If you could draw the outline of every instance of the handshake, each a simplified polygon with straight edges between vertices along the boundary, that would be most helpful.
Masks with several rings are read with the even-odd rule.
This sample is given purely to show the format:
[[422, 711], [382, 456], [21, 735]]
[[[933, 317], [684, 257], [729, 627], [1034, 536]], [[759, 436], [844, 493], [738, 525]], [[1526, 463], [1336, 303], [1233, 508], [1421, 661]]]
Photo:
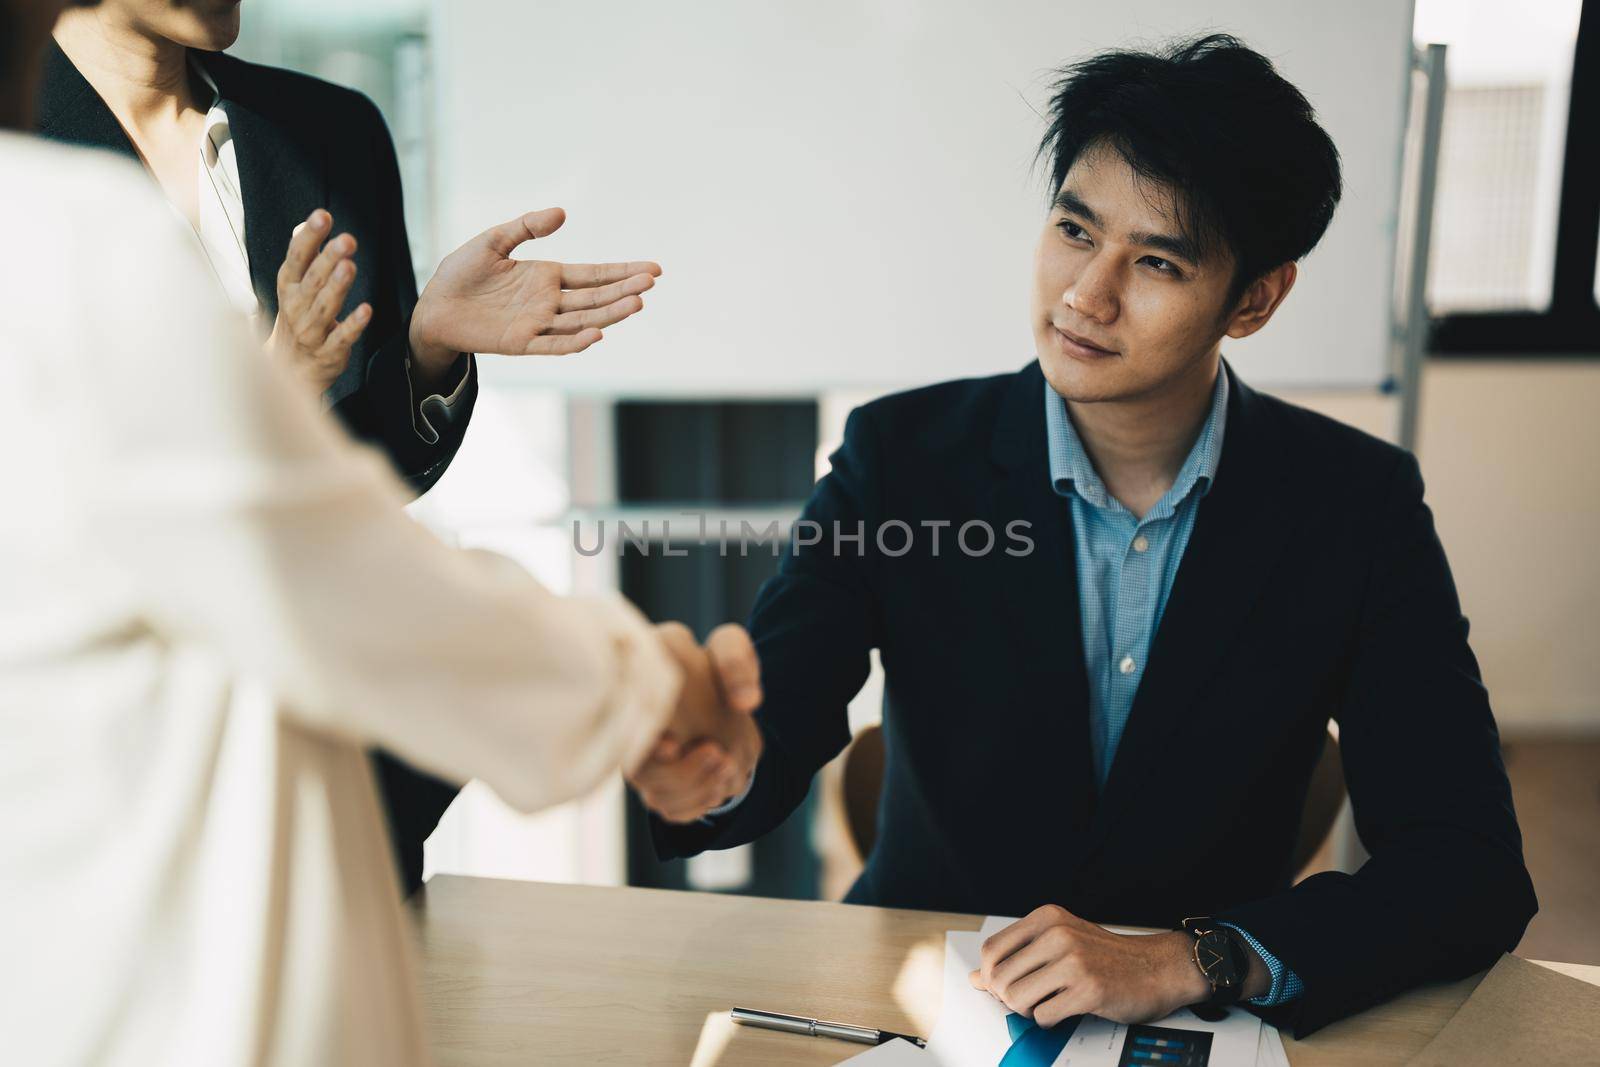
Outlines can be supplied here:
[[742, 627], [729, 623], [711, 632], [703, 649], [682, 623], [663, 623], [656, 628], [663, 644], [683, 673], [683, 685], [671, 720], [652, 750], [624, 775], [646, 806], [669, 823], [691, 823], [745, 791], [763, 750], [762, 736], [751, 715], [762, 703], [759, 662], [751, 639]]

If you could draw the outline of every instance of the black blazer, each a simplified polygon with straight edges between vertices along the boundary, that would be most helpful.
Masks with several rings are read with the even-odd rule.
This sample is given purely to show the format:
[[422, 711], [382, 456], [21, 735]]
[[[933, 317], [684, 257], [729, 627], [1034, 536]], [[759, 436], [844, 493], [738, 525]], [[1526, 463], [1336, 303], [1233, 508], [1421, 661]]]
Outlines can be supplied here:
[[[1201, 506], [1103, 794], [1093, 778], [1070, 506], [1049, 485], [1041, 371], [1035, 362], [1017, 374], [944, 384], [882, 399], [858, 409], [803, 515], [829, 531], [818, 545], [791, 550], [760, 593], [749, 624], [761, 656], [766, 703], [757, 715], [767, 746], [748, 799], [708, 825], [652, 825], [659, 852], [674, 857], [748, 842], [777, 826], [804, 798], [814, 774], [849, 742], [845, 707], [868, 675], [868, 649], [879, 648], [886, 675], [887, 768], [877, 843], [847, 901], [1016, 917], [1049, 902], [1096, 921], [1174, 927], [1187, 915], [1236, 921], [1304, 980], [1304, 997], [1267, 1015], [1303, 1034], [1425, 980], [1452, 978], [1486, 967], [1517, 943], [1536, 906], [1491, 712], [1413, 456], [1353, 429], [1250, 389], [1233, 376], [1220, 470]], [[1373, 858], [1356, 874], [1322, 873], [1291, 888], [1291, 853], [1309, 782], [1330, 718], [1336, 720], [1359, 832]], [[874, 546], [874, 530], [895, 519], [917, 531], [913, 551], [893, 559]], [[977, 518], [996, 531], [995, 551], [970, 558], [953, 541], [959, 526]], [[835, 521], [849, 534], [865, 523], [866, 551], [830, 549]], [[1033, 552], [1011, 557], [1006, 527], [1023, 519]], [[925, 521], [948, 520], [935, 558]], [[898, 553], [906, 534], [890, 526], [883, 543]]]
[[[447, 415], [429, 411], [439, 439], [429, 444], [416, 431], [407, 368], [409, 321], [418, 296], [403, 215], [400, 179], [392, 141], [378, 109], [363, 95], [298, 73], [254, 65], [220, 53], [206, 53], [201, 61], [220, 89], [234, 133], [246, 220], [246, 239], [251, 277], [267, 323], [277, 315], [276, 277], [294, 228], [319, 206], [335, 218], [335, 230], [356, 236], [358, 273], [346, 306], [370, 301], [374, 314], [343, 372], [327, 393], [333, 410], [353, 435], [385, 450], [400, 475], [420, 494], [443, 475], [460, 445], [477, 394], [476, 371], [468, 360], [466, 391]], [[39, 97], [39, 133], [62, 142], [107, 149], [137, 160], [136, 149], [110, 110], [55, 43], [50, 42]], [[381, 753], [375, 764], [390, 816], [390, 830], [406, 892], [420, 885], [423, 842], [455, 794], [457, 787], [415, 772]]]
[[[447, 420], [429, 413], [440, 439], [430, 444], [416, 431], [407, 368], [409, 322], [418, 297], [404, 220], [398, 165], [391, 137], [377, 108], [362, 94], [295, 72], [250, 64], [221, 53], [205, 53], [201, 62], [218, 85], [234, 132], [246, 224], [246, 243], [252, 281], [268, 325], [277, 315], [276, 277], [295, 227], [320, 206], [335, 217], [335, 233], [350, 232], [358, 241], [356, 277], [346, 307], [370, 301], [374, 317], [353, 349], [348, 366], [326, 393], [334, 411], [354, 436], [377, 445], [389, 455], [398, 473], [420, 493], [439, 480], [459, 448], [477, 391], [475, 374]], [[41, 135], [68, 143], [108, 149], [138, 161], [137, 151], [113, 114], [54, 41], [49, 45], [39, 97], [38, 129]]]

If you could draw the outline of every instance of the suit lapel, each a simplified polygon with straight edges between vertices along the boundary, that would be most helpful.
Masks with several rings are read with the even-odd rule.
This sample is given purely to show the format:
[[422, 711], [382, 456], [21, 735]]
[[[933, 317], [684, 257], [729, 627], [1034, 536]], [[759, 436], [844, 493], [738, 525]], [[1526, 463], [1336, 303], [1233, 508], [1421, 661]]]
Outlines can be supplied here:
[[[1089, 741], [1087, 676], [1084, 662], [1072, 520], [1069, 502], [1052, 491], [1049, 480], [1044, 412], [1044, 379], [1036, 362], [1019, 373], [1003, 401], [991, 445], [991, 458], [1000, 469], [989, 510], [997, 541], [995, 572], [1010, 611], [1009, 628], [1029, 678], [1038, 679], [1039, 689], [1027, 695], [1038, 700], [1040, 706], [1023, 710], [1023, 719], [1038, 733], [1027, 743], [1035, 746], [1043, 761], [1056, 770], [1049, 787], [1062, 799], [1062, 808], [1052, 815], [1069, 814], [1079, 832], [1086, 831], [1096, 802]], [[1007, 524], [1017, 520], [1027, 521], [1026, 536], [1034, 541], [1032, 551], [1023, 556], [1005, 556]]]
[[38, 98], [37, 121], [38, 132], [47, 138], [77, 145], [108, 150], [135, 160], [139, 159], [136, 148], [109, 108], [52, 38], [47, 46]]
[[276, 278], [294, 230], [316, 207], [327, 207], [327, 162], [323, 152], [292, 135], [295, 124], [281, 124], [266, 113], [271, 103], [263, 99], [247, 67], [221, 53], [206, 53], [197, 57], [218, 84], [233, 135], [245, 213], [246, 245], [253, 285], [268, 321], [277, 314]]
[[1224, 366], [1230, 377], [1230, 403], [1222, 455], [1214, 484], [1199, 505], [1196, 521], [1148, 657], [1148, 662], [1097, 811], [1090, 848], [1102, 844], [1127, 803], [1141, 787], [1140, 778], [1148, 756], [1166, 745], [1176, 723], [1189, 713], [1192, 700], [1239, 633], [1288, 540], [1293, 523], [1282, 505], [1291, 480], [1265, 420], [1270, 416], [1256, 395]]
[[[270, 322], [277, 309], [276, 276], [294, 229], [315, 207], [327, 207], [326, 160], [323, 153], [290, 135], [295, 124], [281, 124], [266, 115], [272, 102], [265, 100], [247, 66], [221, 53], [201, 53], [197, 57], [219, 86], [233, 132], [246, 218], [246, 246], [253, 286]], [[38, 111], [39, 133], [56, 140], [110, 150], [137, 160], [139, 155], [115, 116], [54, 41], [48, 45]]]

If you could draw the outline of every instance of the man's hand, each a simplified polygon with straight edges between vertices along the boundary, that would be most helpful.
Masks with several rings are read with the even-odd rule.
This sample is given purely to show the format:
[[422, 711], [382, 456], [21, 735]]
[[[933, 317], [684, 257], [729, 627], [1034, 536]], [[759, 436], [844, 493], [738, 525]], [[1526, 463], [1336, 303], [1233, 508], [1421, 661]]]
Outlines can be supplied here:
[[334, 222], [328, 212], [318, 208], [295, 231], [277, 277], [278, 313], [266, 348], [321, 395], [345, 369], [353, 346], [371, 319], [371, 307], [363, 302], [340, 323], [338, 318], [357, 272], [352, 258], [357, 244], [350, 234], [343, 234], [322, 245]]
[[[1193, 937], [1181, 931], [1149, 935], [1119, 935], [1077, 917], [1057, 905], [1043, 906], [984, 942], [981, 967], [968, 976], [973, 987], [990, 992], [1008, 1008], [1047, 1028], [1075, 1015], [1091, 1013], [1112, 1021], [1131, 1023], [1159, 1019], [1180, 1008], [1208, 999], [1212, 989], [1193, 960]], [[1271, 978], [1259, 957], [1253, 957], [1242, 995], [1246, 999], [1266, 994]]]
[[413, 312], [409, 341], [413, 356], [426, 374], [442, 375], [464, 351], [474, 353], [563, 355], [579, 352], [602, 338], [601, 330], [643, 309], [642, 294], [662, 271], [654, 262], [571, 265], [553, 262], [511, 259], [512, 252], [525, 242], [552, 234], [564, 223], [565, 213], [557, 207], [526, 214], [478, 235], [444, 258]]
[[686, 627], [674, 622], [657, 627], [663, 642], [683, 670], [684, 684], [674, 716], [652, 754], [626, 777], [648, 807], [670, 823], [689, 823], [743, 791], [763, 750], [762, 737], [750, 715], [762, 701], [756, 652], [744, 628], [729, 623], [712, 632], [702, 650]]

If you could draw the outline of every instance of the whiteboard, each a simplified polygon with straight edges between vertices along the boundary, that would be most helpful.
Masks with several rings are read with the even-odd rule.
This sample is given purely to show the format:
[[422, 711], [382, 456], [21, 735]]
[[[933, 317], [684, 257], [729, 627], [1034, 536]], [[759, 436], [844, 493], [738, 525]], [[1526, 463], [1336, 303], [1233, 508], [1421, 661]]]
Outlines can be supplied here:
[[1011, 0], [981, 4], [938, 0], [702, 0], [680, 4], [626, 0], [442, 0], [433, 7], [439, 248], [525, 210], [554, 205], [568, 209], [566, 229], [520, 255], [569, 261], [655, 258], [665, 271], [642, 316], [612, 328], [599, 346], [571, 359], [482, 360], [485, 379], [615, 395], [796, 395], [837, 388], [886, 389], [1017, 369], [1034, 356], [1028, 313], [1032, 256], [1046, 206], [1043, 171], [1032, 167], [1053, 69], [1090, 52], [1221, 29], [1268, 55], [1309, 98], [1342, 154], [1346, 192], [1331, 227], [1273, 321], [1252, 339], [1224, 342], [1224, 352], [1252, 382], [1273, 387], [1376, 387], [1387, 377], [1394, 246], [1411, 35], [1410, 0], [1350, 0], [1337, 4], [1287, 4], [1273, 0]]

